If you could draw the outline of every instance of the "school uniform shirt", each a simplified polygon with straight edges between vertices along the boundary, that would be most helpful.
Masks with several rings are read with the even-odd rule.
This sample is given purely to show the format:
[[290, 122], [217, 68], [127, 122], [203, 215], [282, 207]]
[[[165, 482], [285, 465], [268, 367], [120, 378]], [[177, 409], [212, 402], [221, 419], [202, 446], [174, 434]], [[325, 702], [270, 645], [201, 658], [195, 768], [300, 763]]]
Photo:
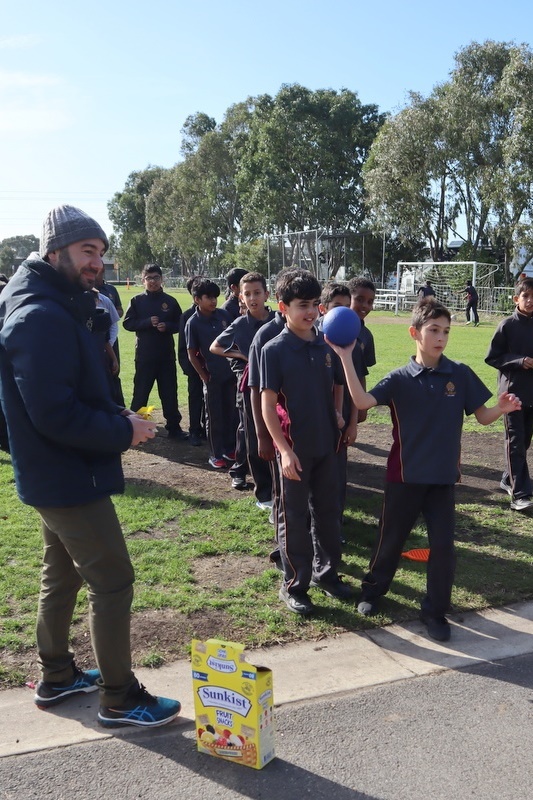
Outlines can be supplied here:
[[[248, 359], [251, 344], [258, 330], [274, 318], [274, 312], [267, 308], [268, 316], [265, 320], [259, 320], [254, 317], [248, 311], [245, 316], [240, 316], [229, 325], [216, 340], [219, 346], [223, 347], [225, 352], [229, 354], [233, 351], [237, 351]], [[246, 367], [246, 362], [241, 359], [230, 359], [231, 370], [240, 378]]]
[[194, 350], [203, 360], [207, 371], [213, 380], [222, 382], [231, 380], [233, 376], [227, 359], [211, 353], [209, 347], [222, 333], [229, 326], [230, 321], [227, 315], [222, 309], [216, 308], [211, 315], [202, 314], [197, 308], [188, 321], [185, 327], [185, 335], [188, 349]]
[[[123, 321], [123, 328], [136, 333], [135, 351], [135, 362], [150, 361], [166, 361], [175, 359], [175, 353], [174, 334], [178, 333], [182, 310], [176, 299], [162, 290], [154, 292], [146, 292], [132, 297]], [[157, 316], [160, 322], [166, 323], [166, 332], [160, 332], [152, 325], [151, 320], [152, 316]]]
[[260, 369], [260, 390], [269, 389], [278, 394], [278, 413], [286, 439], [299, 456], [321, 457], [336, 449], [340, 435], [336, 418], [333, 394], [334, 383], [342, 383], [342, 377], [334, 371], [334, 353], [326, 343], [323, 334], [319, 332], [309, 341], [300, 338], [285, 327], [279, 335], [265, 344], [261, 352]]
[[423, 367], [412, 357], [408, 364], [391, 372], [370, 391], [378, 405], [389, 405], [393, 426], [393, 441], [387, 464], [386, 481], [425, 484], [455, 484], [460, 478], [460, 459], [461, 437], [464, 414], [470, 415], [491, 397], [491, 393], [470, 367], [459, 362], [452, 361], [443, 355], [437, 367], [433, 369]]
[[258, 330], [252, 341], [249, 351], [248, 358], [249, 369], [248, 378], [248, 386], [259, 388], [261, 379], [260, 374], [260, 359], [262, 349], [266, 343], [279, 335], [285, 326], [285, 319], [279, 311], [276, 311], [272, 320], [268, 322]]
[[525, 356], [533, 356], [533, 319], [516, 310], [511, 316], [501, 321], [493, 336], [485, 362], [499, 370], [498, 381], [498, 387], [499, 393], [508, 392], [516, 393], [522, 402], [523, 406], [533, 406], [533, 371], [522, 367]]
[[237, 319], [241, 314], [239, 302], [239, 298], [232, 294], [231, 294], [229, 298], [222, 304], [221, 309], [225, 311], [231, 322]]

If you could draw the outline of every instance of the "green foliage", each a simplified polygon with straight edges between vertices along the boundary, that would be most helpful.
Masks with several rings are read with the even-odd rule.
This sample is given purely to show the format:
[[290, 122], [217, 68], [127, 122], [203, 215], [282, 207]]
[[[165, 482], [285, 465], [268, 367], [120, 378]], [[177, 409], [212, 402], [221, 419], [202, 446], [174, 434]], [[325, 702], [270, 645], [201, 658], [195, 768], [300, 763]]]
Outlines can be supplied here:
[[6, 238], [0, 242], [0, 252], [4, 247], [12, 249], [16, 258], [26, 258], [31, 252], [39, 250], [39, 239], [31, 234], [29, 235], [20, 235]]

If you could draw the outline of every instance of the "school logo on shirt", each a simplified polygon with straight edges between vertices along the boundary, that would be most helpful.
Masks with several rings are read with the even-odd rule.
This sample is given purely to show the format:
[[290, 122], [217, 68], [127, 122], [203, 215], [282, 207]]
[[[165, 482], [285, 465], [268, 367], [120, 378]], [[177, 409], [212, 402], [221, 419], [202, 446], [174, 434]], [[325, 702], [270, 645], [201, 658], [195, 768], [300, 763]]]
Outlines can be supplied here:
[[446, 384], [445, 389], [445, 396], [452, 397], [456, 396], [456, 388], [453, 382], [450, 381]]
[[167, 303], [165, 301], [162, 305], [162, 309], [163, 311], [167, 311], [169, 307]]

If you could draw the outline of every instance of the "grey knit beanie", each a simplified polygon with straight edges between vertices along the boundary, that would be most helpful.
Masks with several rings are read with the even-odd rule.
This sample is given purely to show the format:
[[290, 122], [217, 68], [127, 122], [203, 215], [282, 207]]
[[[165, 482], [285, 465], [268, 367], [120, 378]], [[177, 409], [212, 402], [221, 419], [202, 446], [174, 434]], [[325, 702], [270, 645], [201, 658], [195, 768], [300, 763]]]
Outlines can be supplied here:
[[42, 232], [40, 242], [40, 254], [43, 258], [49, 253], [84, 239], [98, 238], [104, 242], [105, 249], [109, 249], [109, 241], [101, 226], [93, 219], [80, 209], [70, 205], [60, 205], [51, 210], [43, 222]]

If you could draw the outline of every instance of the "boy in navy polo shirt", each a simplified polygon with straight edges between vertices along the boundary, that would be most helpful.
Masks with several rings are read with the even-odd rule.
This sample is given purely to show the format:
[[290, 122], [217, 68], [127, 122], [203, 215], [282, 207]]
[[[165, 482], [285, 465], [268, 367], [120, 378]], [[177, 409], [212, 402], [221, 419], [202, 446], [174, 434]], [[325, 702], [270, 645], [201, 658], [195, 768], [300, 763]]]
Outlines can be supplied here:
[[248, 376], [248, 357], [251, 344], [256, 333], [263, 325], [274, 318], [274, 313], [265, 304], [268, 298], [268, 294], [265, 277], [257, 272], [246, 273], [241, 279], [240, 296], [247, 310], [245, 315], [239, 317], [217, 337], [210, 347], [211, 353], [228, 358], [232, 369], [237, 378], [237, 406], [239, 413], [239, 426], [237, 434], [236, 460], [230, 469], [233, 489], [244, 489], [248, 487], [246, 479], [249, 469], [254, 480], [256, 501], [262, 507], [272, 502], [272, 480], [269, 464], [259, 457], [247, 380]]
[[378, 538], [371, 557], [369, 570], [362, 582], [362, 594], [358, 612], [366, 616], [374, 612], [380, 597], [386, 594], [397, 570], [403, 546], [419, 515], [423, 515], [427, 525], [430, 553], [427, 571], [427, 592], [422, 602], [421, 619], [433, 639], [446, 642], [450, 637], [450, 627], [445, 615], [449, 608], [455, 568], [454, 534], [455, 516], [454, 485], [460, 477], [459, 470], [461, 434], [464, 414], [474, 414], [479, 424], [490, 424], [504, 414], [518, 410], [522, 404], [514, 394], [502, 394], [495, 406], [487, 408], [484, 404], [492, 394], [468, 366], [448, 359], [443, 355], [450, 331], [450, 312], [434, 298], [425, 298], [415, 306], [409, 332], [416, 344], [416, 354], [407, 365], [390, 373], [369, 392], [364, 391], [355, 373], [351, 356], [351, 347], [341, 348], [331, 344], [342, 360], [350, 392], [358, 409], [368, 409], [379, 404], [390, 406], [393, 425], [393, 444], [388, 458], [386, 483]]
[[[362, 386], [366, 389], [366, 378], [369, 368], [376, 364], [375, 348], [373, 336], [366, 324], [366, 318], [372, 311], [376, 292], [374, 283], [368, 279], [358, 277], [350, 280], [349, 285], [351, 296], [351, 309], [356, 312], [361, 322], [361, 329], [352, 353], [353, 360], [356, 373], [360, 380]], [[358, 422], [365, 422], [368, 411], [359, 408], [358, 417]]]
[[320, 284], [310, 272], [288, 273], [278, 286], [279, 309], [286, 319], [286, 326], [279, 335], [264, 346], [261, 355], [261, 403], [264, 420], [276, 446], [280, 486], [280, 499], [277, 517], [277, 532], [284, 575], [279, 597], [293, 613], [310, 614], [315, 608], [308, 595], [309, 586], [320, 588], [329, 596], [344, 600], [353, 597], [353, 589], [343, 582], [337, 572], [341, 554], [340, 549], [338, 478], [335, 453], [340, 434], [333, 393], [334, 382], [342, 384], [342, 378], [334, 379], [334, 358], [321, 333], [315, 327], [320, 299]]
[[237, 420], [235, 401], [236, 382], [228, 361], [212, 354], [209, 349], [211, 344], [229, 324], [229, 318], [223, 310], [217, 308], [217, 299], [220, 293], [218, 285], [208, 279], [200, 279], [192, 284], [192, 297], [197, 308], [186, 324], [185, 333], [189, 360], [199, 375], [203, 383], [207, 436], [210, 449], [209, 465], [215, 469], [223, 469], [233, 462], [236, 438]]

